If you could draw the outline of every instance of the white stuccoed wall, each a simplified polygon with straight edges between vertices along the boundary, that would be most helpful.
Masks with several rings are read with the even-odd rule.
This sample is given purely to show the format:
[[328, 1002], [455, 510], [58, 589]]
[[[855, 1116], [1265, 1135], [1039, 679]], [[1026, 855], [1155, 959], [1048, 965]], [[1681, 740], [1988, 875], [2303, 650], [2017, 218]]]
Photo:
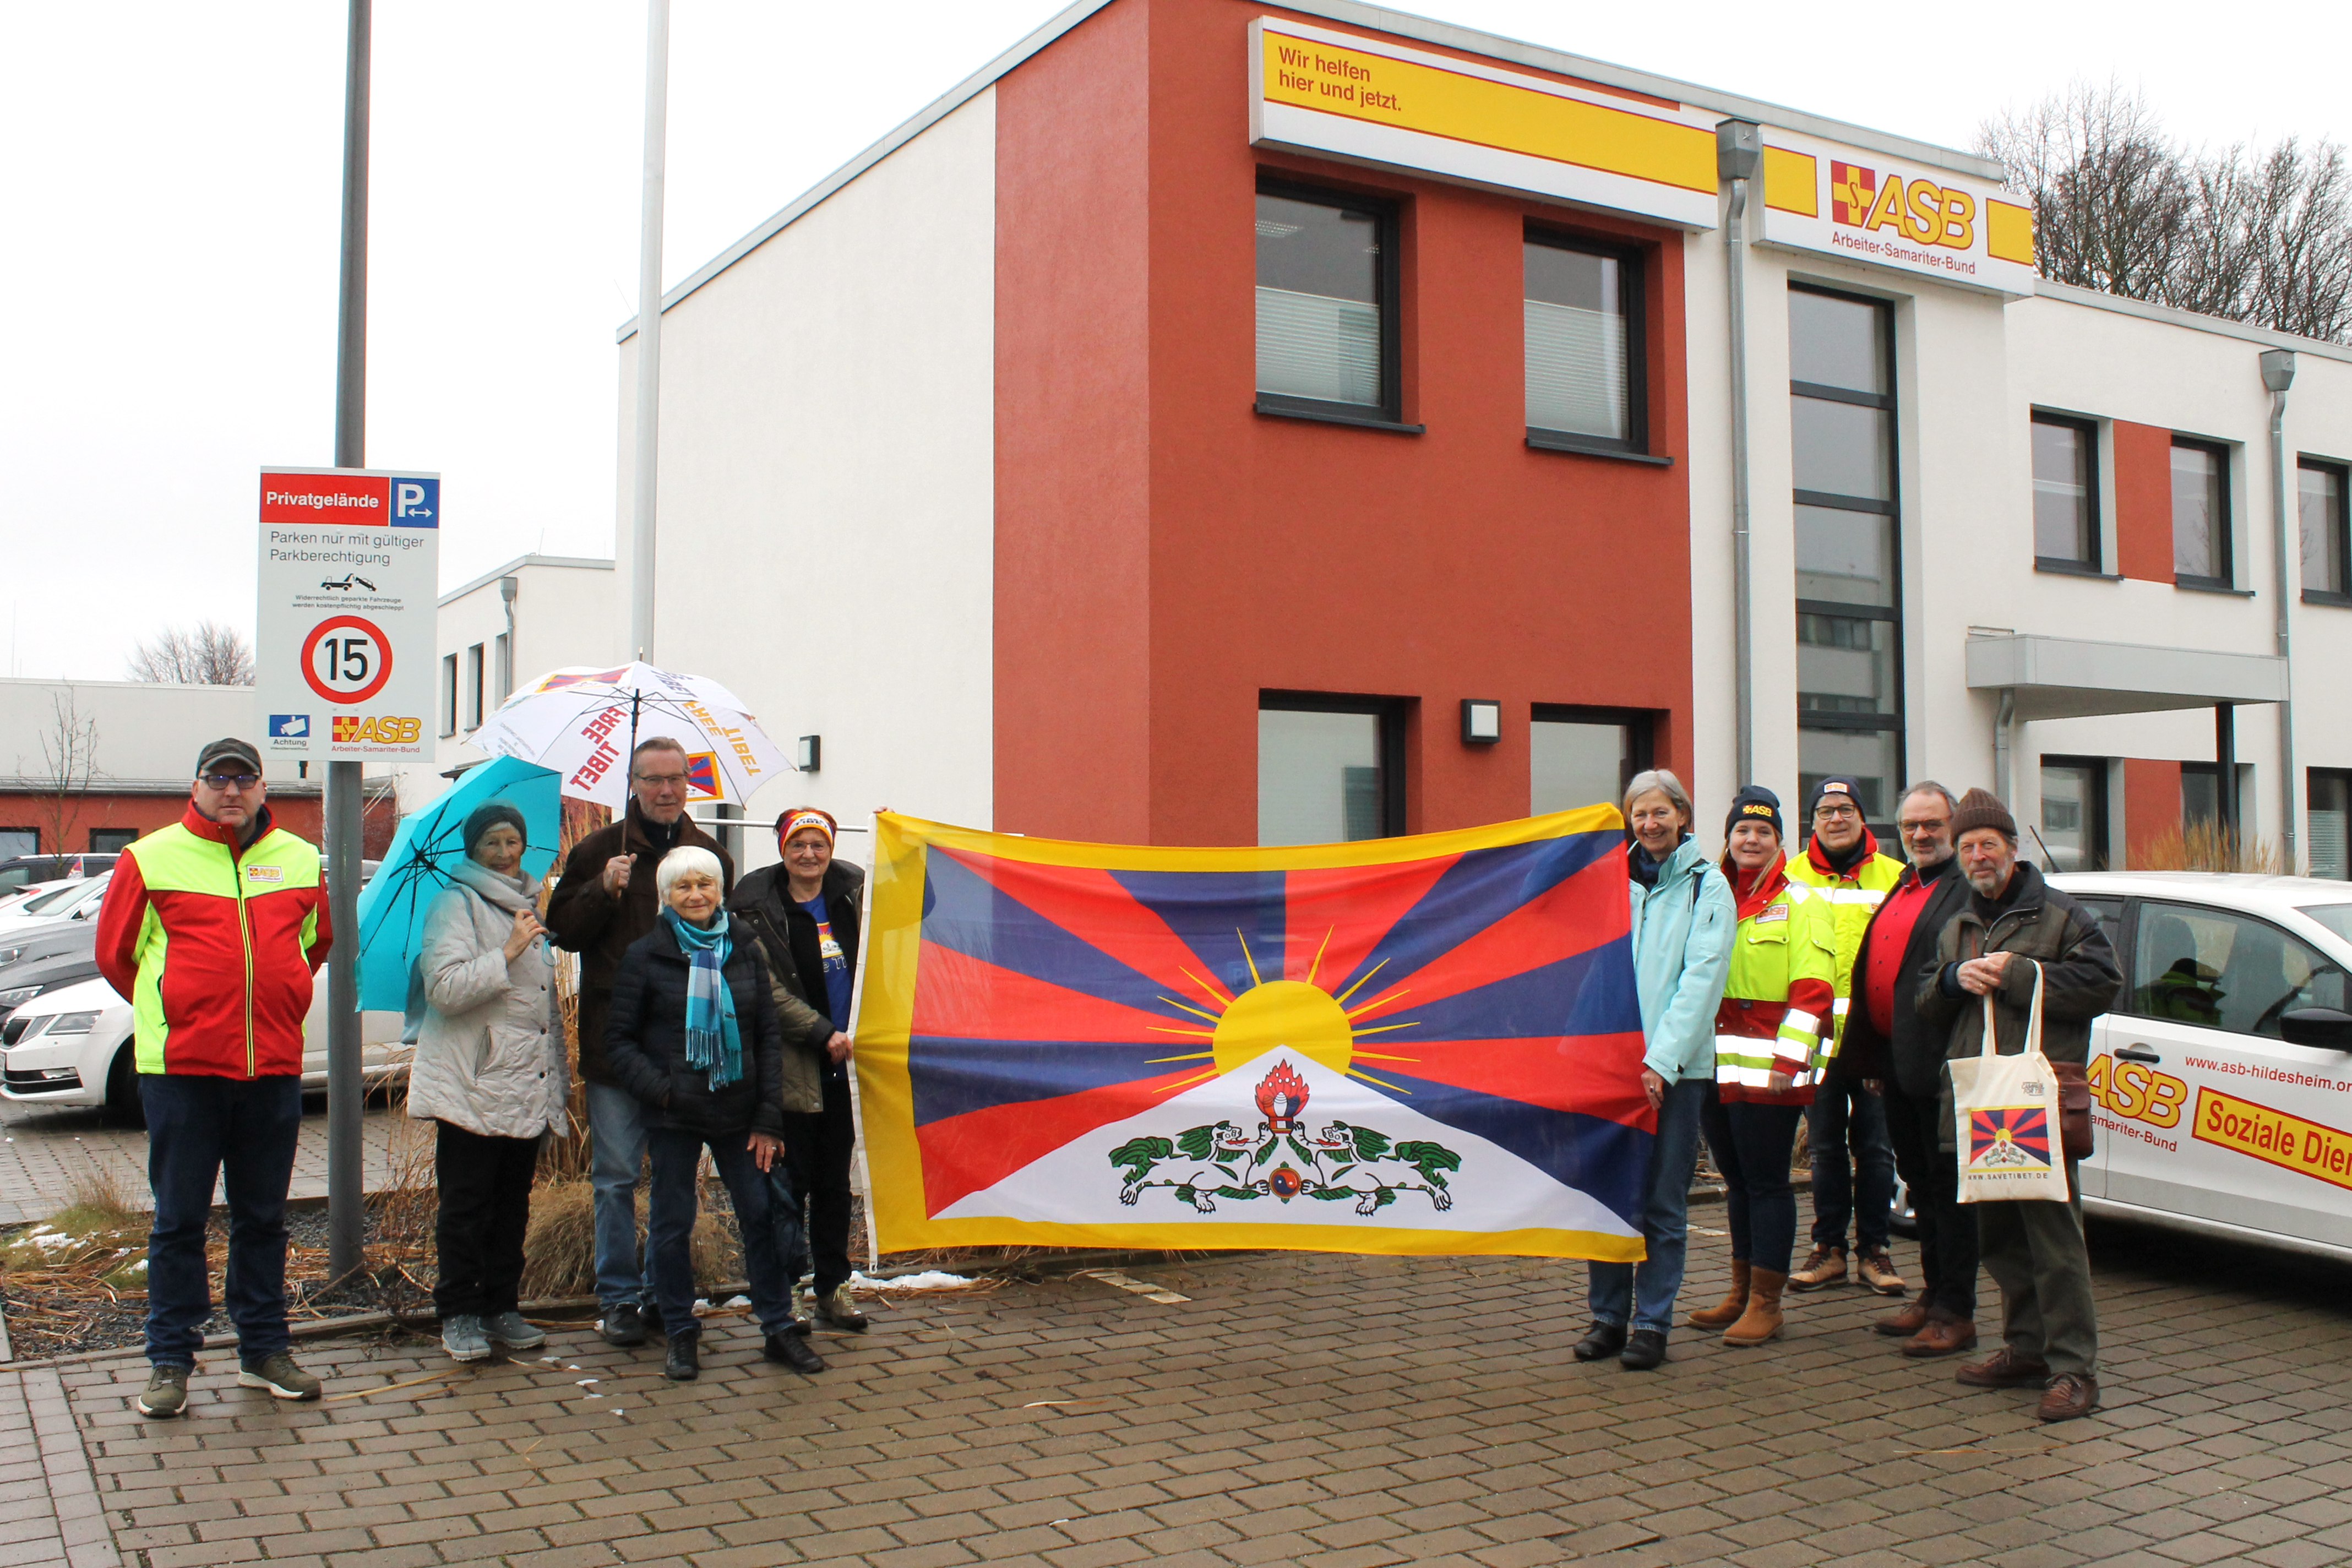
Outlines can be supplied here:
[[[748, 804], [753, 824], [805, 801], [858, 825], [877, 806], [979, 826], [992, 824], [995, 94], [992, 88], [913, 138], [665, 312], [656, 663], [715, 678], [741, 696], [790, 755], [797, 735], [824, 736], [822, 771], [777, 780]], [[630, 590], [634, 335], [622, 345], [615, 611], [624, 641]], [[773, 859], [772, 840], [755, 828], [744, 836], [747, 867]], [[863, 836], [848, 835], [842, 852], [863, 861]]]

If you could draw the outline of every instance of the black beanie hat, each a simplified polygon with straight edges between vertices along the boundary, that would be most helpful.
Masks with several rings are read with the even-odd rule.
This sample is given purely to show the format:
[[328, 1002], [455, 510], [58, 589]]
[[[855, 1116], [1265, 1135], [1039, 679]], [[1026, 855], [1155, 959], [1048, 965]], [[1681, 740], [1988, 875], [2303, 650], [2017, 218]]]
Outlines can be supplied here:
[[504, 800], [492, 800], [478, 806], [466, 818], [461, 830], [462, 848], [469, 857], [481, 837], [494, 826], [503, 823], [512, 826], [528, 847], [530, 835], [522, 815], [517, 807]]
[[1763, 819], [1769, 821], [1776, 836], [1785, 839], [1786, 834], [1781, 816], [1780, 800], [1774, 793], [1761, 785], [1748, 784], [1741, 788], [1735, 797], [1726, 821], [1725, 831], [1727, 838], [1735, 826], [1744, 820]]
[[1863, 814], [1861, 780], [1852, 775], [1827, 775], [1817, 781], [1811, 794], [1806, 809], [1806, 819], [1810, 822], [1827, 795], [1841, 795], [1859, 814]]

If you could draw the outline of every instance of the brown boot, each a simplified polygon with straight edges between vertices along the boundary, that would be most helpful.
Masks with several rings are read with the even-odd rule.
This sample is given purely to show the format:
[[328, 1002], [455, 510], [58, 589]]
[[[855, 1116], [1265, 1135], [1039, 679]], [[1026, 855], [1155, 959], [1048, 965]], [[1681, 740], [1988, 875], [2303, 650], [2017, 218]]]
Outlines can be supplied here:
[[1973, 1320], [1961, 1319], [1948, 1310], [1937, 1309], [1928, 1313], [1927, 1321], [1917, 1332], [1905, 1340], [1898, 1349], [1906, 1357], [1925, 1359], [1943, 1356], [1974, 1349], [1979, 1340]]
[[1784, 1322], [1780, 1307], [1782, 1291], [1788, 1277], [1785, 1273], [1756, 1268], [1751, 1273], [1749, 1295], [1745, 1311], [1738, 1321], [1726, 1330], [1721, 1342], [1731, 1347], [1752, 1347], [1780, 1336]]
[[1732, 1276], [1728, 1292], [1723, 1301], [1714, 1308], [1695, 1310], [1686, 1315], [1686, 1322], [1693, 1326], [1710, 1329], [1725, 1327], [1738, 1321], [1746, 1309], [1750, 1290], [1751, 1270], [1748, 1262], [1735, 1260], [1732, 1265]]
[[1894, 1314], [1877, 1321], [1873, 1325], [1875, 1332], [1892, 1337], [1906, 1338], [1918, 1332], [1928, 1321], [1930, 1310], [1924, 1288], [1920, 1295]]

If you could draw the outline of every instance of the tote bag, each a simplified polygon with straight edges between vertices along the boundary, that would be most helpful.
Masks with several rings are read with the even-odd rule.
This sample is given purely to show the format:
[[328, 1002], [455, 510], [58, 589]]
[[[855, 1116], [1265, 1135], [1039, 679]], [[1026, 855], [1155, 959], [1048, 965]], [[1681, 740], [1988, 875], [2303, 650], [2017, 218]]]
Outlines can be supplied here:
[[1958, 1202], [1967, 1203], [2032, 1200], [2066, 1202], [2071, 1195], [2060, 1141], [2060, 1081], [2042, 1051], [2042, 974], [2038, 963], [2023, 1050], [2018, 1055], [1998, 1055], [1993, 998], [1983, 997], [1985, 1016], [1979, 1054], [1950, 1061], [1958, 1169]]

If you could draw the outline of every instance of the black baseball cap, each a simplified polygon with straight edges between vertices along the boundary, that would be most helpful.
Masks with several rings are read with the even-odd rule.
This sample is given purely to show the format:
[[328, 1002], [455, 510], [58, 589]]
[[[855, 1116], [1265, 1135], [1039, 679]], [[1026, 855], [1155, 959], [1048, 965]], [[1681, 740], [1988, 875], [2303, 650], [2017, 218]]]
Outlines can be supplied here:
[[250, 742], [234, 738], [224, 738], [208, 743], [200, 750], [194, 776], [202, 777], [210, 773], [222, 770], [226, 764], [236, 764], [236, 771], [262, 774], [263, 767], [257, 750]]

